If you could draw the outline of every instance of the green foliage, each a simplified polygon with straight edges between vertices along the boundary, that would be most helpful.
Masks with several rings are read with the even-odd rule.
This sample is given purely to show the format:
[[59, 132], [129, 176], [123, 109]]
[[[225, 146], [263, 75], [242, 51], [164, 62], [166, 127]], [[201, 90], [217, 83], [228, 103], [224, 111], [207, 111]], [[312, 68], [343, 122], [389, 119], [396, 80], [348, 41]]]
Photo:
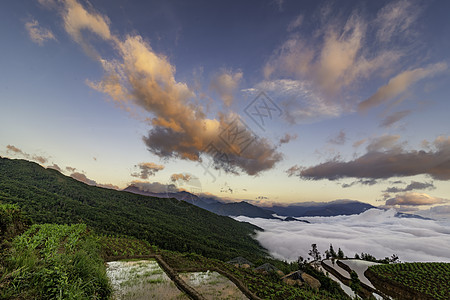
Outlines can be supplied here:
[[151, 255], [157, 253], [157, 247], [152, 245], [146, 241], [140, 240], [133, 238], [119, 237], [115, 237], [103, 235], [99, 237], [99, 241], [101, 245], [101, 249], [102, 255], [105, 258], [117, 256], [134, 256]]
[[378, 259], [372, 255], [368, 253], [361, 253], [361, 257], [357, 254], [355, 254], [355, 258], [356, 258], [368, 261], [375, 262], [383, 264], [395, 263], [399, 263], [399, 257], [395, 254], [394, 254], [390, 257], [386, 257], [382, 259]]
[[317, 244], [312, 244], [311, 247], [311, 249], [308, 254], [312, 257], [314, 261], [319, 261], [321, 260], [321, 256], [320, 252], [317, 248]]
[[43, 168], [37, 164], [23, 160], [15, 160], [0, 158], [0, 201], [7, 203], [19, 204], [26, 214], [32, 216], [36, 223], [73, 224], [83, 222], [98, 233], [111, 234], [120, 234], [133, 237], [147, 241], [162, 248], [175, 250], [183, 252], [193, 252], [207, 256], [226, 260], [238, 256], [243, 256], [255, 258], [266, 256], [264, 249], [251, 236], [258, 227], [247, 223], [241, 223], [225, 216], [219, 216], [185, 202], [172, 199], [162, 199], [90, 186], [63, 175], [54, 170]]
[[0, 202], [0, 251], [3, 246], [3, 244], [11, 239], [17, 235], [22, 233], [32, 223], [22, 212], [17, 205], [13, 204], [4, 204]]
[[23, 234], [15, 238], [4, 262], [6, 271], [0, 279], [0, 283], [3, 287], [0, 293], [0, 298], [49, 299], [105, 299], [110, 295], [111, 291], [103, 262], [99, 254], [99, 244], [95, 237], [88, 233], [84, 224], [66, 225], [45, 224], [41, 225], [34, 225]]
[[379, 277], [388, 281], [391, 281], [427, 295], [435, 299], [450, 299], [450, 263], [399, 263], [397, 264], [388, 264], [372, 266], [368, 268], [375, 273]]

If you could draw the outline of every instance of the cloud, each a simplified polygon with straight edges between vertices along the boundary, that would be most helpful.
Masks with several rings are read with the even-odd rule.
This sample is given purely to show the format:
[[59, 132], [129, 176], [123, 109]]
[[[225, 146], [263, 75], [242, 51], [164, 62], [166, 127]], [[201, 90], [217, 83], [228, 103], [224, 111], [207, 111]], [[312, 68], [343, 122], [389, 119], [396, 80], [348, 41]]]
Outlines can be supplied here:
[[359, 179], [361, 180], [354, 181], [348, 184], [341, 184], [342, 188], [348, 188], [355, 185], [355, 184], [368, 185], [370, 186], [375, 184], [379, 182], [378, 181], [374, 179]]
[[131, 184], [137, 187], [143, 191], [157, 193], [173, 192], [177, 192], [179, 191], [175, 184], [162, 184], [158, 182], [152, 182], [132, 181]]
[[62, 9], [64, 26], [66, 31], [77, 43], [81, 45], [86, 52], [88, 54], [95, 58], [99, 59], [100, 57], [96, 50], [94, 48], [84, 36], [82, 31], [89, 31], [95, 34], [99, 37], [105, 40], [109, 40], [114, 39], [110, 31], [109, 24], [110, 22], [108, 18], [92, 10], [88, 11], [79, 3], [75, 0], [64, 0], [62, 1], [64, 8]]
[[381, 127], [389, 127], [393, 125], [395, 123], [399, 121], [410, 114], [411, 114], [412, 111], [410, 110], [402, 110], [404, 111], [399, 111], [391, 114], [386, 117], [381, 121], [380, 126]]
[[396, 97], [407, 90], [411, 85], [423, 79], [428, 77], [433, 76], [447, 69], [447, 64], [443, 62], [435, 64], [431, 64], [423, 68], [418, 68], [411, 70], [405, 71], [390, 79], [388, 83], [377, 90], [376, 93], [367, 99], [358, 104], [358, 109], [361, 111], [365, 111], [371, 108], [379, 105], [387, 101]]
[[298, 15], [295, 19], [290, 22], [287, 29], [288, 31], [292, 31], [296, 29], [302, 25], [304, 18], [304, 16], [302, 15]]
[[[419, 5], [414, 1], [390, 1], [375, 13], [360, 9], [361, 5], [356, 5], [352, 11], [344, 11], [336, 4], [331, 2], [319, 7], [309, 20], [300, 16], [287, 27], [292, 33], [273, 53], [267, 61], [263, 69], [265, 81], [286, 80], [297, 80], [309, 88], [306, 96], [300, 94], [295, 98], [290, 99], [290, 105], [286, 110], [289, 121], [295, 123], [304, 121], [305, 117], [313, 119], [330, 118], [353, 112], [357, 109], [363, 111], [398, 97], [413, 88], [414, 84], [431, 77], [447, 69], [446, 62], [440, 62], [417, 66], [417, 62], [427, 59], [426, 54], [418, 53], [415, 49], [424, 44], [420, 39], [418, 21], [426, 5]], [[378, 88], [372, 96], [364, 100], [356, 97], [360, 92], [364, 93], [376, 83], [391, 77], [387, 84]], [[386, 120], [382, 126], [390, 126], [401, 118], [400, 113]], [[302, 22], [313, 26], [307, 31], [294, 31]], [[411, 57], [415, 57], [415, 66], [405, 70], [405, 65], [411, 64]], [[324, 107], [323, 113], [314, 107]], [[295, 107], [296, 102], [300, 103]]]
[[13, 153], [13, 154], [22, 156], [26, 159], [29, 160], [36, 161], [42, 164], [46, 163], [49, 160], [46, 157], [38, 155], [31, 155], [22, 151], [22, 150], [18, 148], [13, 145], [6, 145], [7, 153]]
[[[322, 27], [318, 28], [312, 36], [298, 35], [293, 35], [274, 53], [267, 63], [264, 69], [264, 73], [267, 79], [274, 74], [294, 76], [298, 79], [310, 82], [316, 93], [326, 96], [331, 104], [336, 96], [345, 88], [353, 86], [356, 82], [367, 78], [376, 72], [385, 69], [387, 65], [399, 59], [398, 51], [377, 47], [371, 47], [369, 40], [365, 38], [370, 22], [355, 9], [345, 20], [329, 16], [323, 19]], [[369, 49], [380, 49], [370, 53]]]
[[369, 253], [378, 258], [382, 258], [397, 254], [402, 261], [411, 262], [415, 261], [422, 262], [429, 261], [450, 262], [450, 255], [448, 249], [450, 242], [450, 229], [445, 225], [434, 221], [406, 218], [395, 218], [396, 211], [393, 209], [385, 211], [376, 209], [371, 209], [359, 215], [328, 217], [315, 217], [301, 218], [308, 220], [310, 224], [299, 222], [284, 222], [280, 220], [273, 220], [257, 218], [250, 218], [241, 216], [234, 219], [252, 223], [264, 229], [264, 232], [257, 232], [256, 239], [276, 257], [283, 260], [294, 261], [300, 256], [307, 257], [313, 243], [317, 244], [319, 251], [323, 252], [329, 248], [330, 243], [336, 248], [340, 247], [344, 252], [346, 256], [353, 257], [355, 253]]
[[401, 205], [414, 206], [427, 205], [442, 204], [448, 202], [448, 200], [431, 196], [427, 194], [423, 193], [410, 192], [406, 193], [397, 195], [393, 198], [386, 200], [385, 206], [390, 206]]
[[343, 145], [345, 143], [346, 139], [346, 135], [344, 131], [343, 130], [339, 130], [341, 131], [335, 136], [328, 139], [328, 143], [334, 144], [337, 145]]
[[68, 166], [67, 165], [65, 169], [69, 172], [74, 173], [76, 170], [76, 168]]
[[291, 167], [285, 172], [287, 173], [289, 177], [298, 175], [302, 170], [304, 168], [297, 166], [299, 165], [295, 165]]
[[286, 133], [279, 141], [279, 145], [284, 144], [286, 144], [293, 140], [296, 140], [298, 136], [297, 134], [293, 134], [293, 135]]
[[132, 173], [131, 176], [136, 177], [138, 177], [142, 179], [147, 179], [151, 176], [154, 176], [156, 172], [160, 171], [164, 169], [164, 165], [160, 165], [150, 162], [142, 162], [134, 167], [139, 169], [139, 171], [137, 172]]
[[357, 141], [356, 140], [353, 144], [353, 147], [356, 148], [360, 146], [366, 142], [368, 140], [366, 139], [362, 139]]
[[33, 155], [31, 158], [31, 159], [36, 161], [42, 164], [46, 163], [48, 160], [48, 159], [42, 156]]
[[25, 27], [32, 41], [39, 45], [39, 46], [43, 46], [44, 43], [50, 40], [56, 40], [56, 38], [52, 32], [48, 29], [42, 28], [39, 24], [37, 20], [33, 20], [25, 23]]
[[[240, 117], [235, 113], [223, 114], [219, 113], [217, 118], [210, 119], [206, 117], [202, 107], [191, 103], [196, 95], [184, 82], [178, 82], [175, 78], [175, 68], [165, 55], [156, 53], [147, 41], [137, 34], [119, 37], [111, 33], [109, 18], [96, 12], [90, 7], [89, 11], [75, 0], [61, 1], [61, 6], [58, 10], [62, 16], [65, 30], [87, 53], [101, 64], [105, 74], [103, 79], [96, 82], [88, 80], [87, 84], [94, 89], [107, 95], [122, 108], [132, 112], [137, 108], [150, 115], [147, 119], [153, 126], [143, 140], [150, 152], [161, 157], [197, 161], [201, 161], [208, 157], [214, 159], [214, 166], [233, 173], [244, 172], [252, 176], [272, 168], [282, 159], [282, 155], [266, 138], [256, 138], [248, 128], [240, 132], [241, 137], [224, 144], [218, 136]], [[89, 43], [95, 37], [110, 45], [113, 51], [107, 58], [100, 55], [93, 44]], [[218, 161], [216, 156], [206, 151], [211, 144], [217, 147], [228, 159], [227, 165]], [[251, 145], [246, 145], [245, 150], [241, 144], [242, 140], [252, 140]], [[233, 83], [241, 76], [233, 74]]]
[[53, 163], [53, 165], [49, 166], [47, 166], [48, 169], [52, 169], [56, 170], [61, 173], [63, 173], [63, 171], [57, 164]]
[[118, 190], [121, 189], [117, 186], [112, 184], [97, 184], [96, 186], [98, 187], [110, 189]]
[[395, 147], [401, 147], [397, 145], [397, 141], [400, 139], [400, 135], [384, 135], [377, 138], [375, 138], [368, 144], [367, 149], [368, 152], [373, 152], [381, 150], [391, 150]]
[[419, 17], [421, 10], [413, 1], [401, 0], [403, 1], [394, 1], [388, 4], [380, 10], [375, 21], [377, 28], [376, 36], [379, 41], [384, 42], [391, 42], [393, 37], [398, 36], [405, 38], [413, 34], [411, 27]]
[[83, 173], [78, 172], [74, 172], [69, 175], [69, 176], [79, 181], [92, 186], [102, 187], [103, 188], [119, 190], [119, 187], [115, 185], [111, 184], [104, 184], [98, 183], [94, 180], [90, 179]]
[[280, 12], [283, 11], [284, 0], [274, 0], [274, 1], [277, 5]]
[[89, 185], [95, 186], [97, 185], [96, 181], [90, 179], [84, 174], [79, 172], [75, 172], [71, 174], [70, 173], [70, 178], [71, 177], [81, 182], [85, 183]]
[[185, 181], [189, 181], [191, 179], [191, 175], [190, 174], [178, 173], [179, 174], [175, 173], [176, 174], [172, 174], [170, 178], [172, 182], [175, 182], [180, 180]]
[[382, 192], [389, 193], [395, 193], [406, 192], [414, 190], [433, 189], [435, 189], [435, 187], [433, 183], [424, 183], [415, 181], [411, 181], [411, 183], [405, 187], [404, 188], [390, 187], [389, 187], [385, 190]]
[[11, 152], [24, 155], [24, 152], [20, 149], [16, 147], [13, 145], [8, 145], [6, 146], [7, 152]]
[[450, 205], [443, 205], [441, 206], [435, 206], [430, 208], [426, 210], [420, 210], [414, 213], [416, 214], [424, 217], [431, 218], [437, 220], [450, 220]]
[[[389, 149], [397, 139], [387, 137], [369, 145], [367, 153], [353, 160], [345, 162], [335, 159], [310, 167], [301, 169], [297, 167], [292, 174], [305, 179], [318, 180], [323, 179], [334, 180], [347, 177], [362, 178], [370, 178], [374, 179], [395, 177], [412, 176], [422, 174], [428, 175], [435, 179], [442, 180], [450, 180], [450, 138], [438, 137], [434, 143], [435, 149], [430, 151], [418, 150], [405, 150], [400, 147], [396, 147]], [[388, 148], [387, 150], [379, 151], [384, 148]]]
[[43, 6], [47, 8], [51, 8], [57, 5], [56, 0], [38, 0], [39, 3]]
[[310, 123], [325, 119], [333, 118], [342, 114], [343, 109], [339, 103], [326, 101], [325, 98], [321, 97], [313, 91], [311, 84], [306, 81], [286, 79], [278, 79], [274, 80], [268, 80], [260, 82], [253, 87], [254, 88], [243, 90], [256, 95], [260, 91], [264, 91], [275, 99], [283, 109], [283, 116], [290, 124], [305, 123]]
[[225, 104], [228, 108], [233, 102], [234, 98], [233, 94], [238, 87], [241, 80], [244, 74], [240, 71], [234, 73], [228, 70], [222, 70], [222, 72], [213, 77], [210, 86], [212, 90], [216, 91]]

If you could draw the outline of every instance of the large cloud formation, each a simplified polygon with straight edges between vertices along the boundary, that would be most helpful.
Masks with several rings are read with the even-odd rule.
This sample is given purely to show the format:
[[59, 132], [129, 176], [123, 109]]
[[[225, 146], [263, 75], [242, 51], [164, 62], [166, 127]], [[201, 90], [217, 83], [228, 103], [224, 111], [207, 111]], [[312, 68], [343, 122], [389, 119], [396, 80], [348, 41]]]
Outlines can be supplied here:
[[347, 161], [332, 160], [307, 168], [291, 168], [290, 173], [305, 179], [318, 180], [322, 179], [335, 180], [348, 177], [361, 178], [384, 179], [392, 177], [412, 176], [422, 174], [428, 175], [435, 179], [442, 180], [450, 180], [450, 138], [438, 137], [434, 143], [435, 148], [429, 151], [419, 150], [404, 150], [400, 145], [392, 145], [397, 139], [396, 137], [388, 136], [383, 139], [371, 144], [367, 147], [367, 153], [353, 160]]
[[371, 209], [359, 215], [327, 217], [314, 217], [302, 218], [312, 222], [308, 224], [301, 222], [287, 222], [257, 218], [250, 218], [241, 216], [236, 218], [240, 221], [245, 221], [256, 225], [266, 230], [257, 234], [256, 239], [276, 257], [290, 261], [296, 260], [300, 256], [307, 257], [313, 243], [317, 244], [320, 252], [329, 248], [330, 243], [336, 248], [340, 247], [348, 257], [353, 257], [355, 253], [369, 253], [380, 259], [395, 254], [399, 255], [400, 260], [409, 262], [416, 261], [429, 261], [450, 262], [450, 254], [448, 250], [450, 243], [450, 230], [447, 224], [442, 224], [437, 221], [395, 217], [396, 211], [393, 209], [385, 211], [376, 209]]
[[[311, 121], [311, 115], [319, 119], [328, 118], [348, 112], [353, 112], [356, 106], [362, 111], [389, 101], [406, 92], [417, 82], [435, 75], [448, 68], [445, 62], [430, 63], [421, 67], [405, 69], [411, 62], [412, 54], [420, 43], [417, 21], [424, 8], [415, 1], [400, 0], [390, 2], [380, 9], [375, 16], [368, 15], [357, 5], [350, 11], [344, 12], [339, 9], [338, 4], [331, 2], [321, 6], [319, 10], [312, 14], [311, 20], [302, 15], [296, 17], [287, 28], [291, 33], [289, 37], [270, 57], [264, 67], [265, 85], [269, 87], [271, 82], [277, 83], [280, 78], [294, 82], [301, 88], [290, 101], [283, 101], [287, 107], [285, 115], [289, 122], [302, 123]], [[374, 82], [383, 81], [390, 77], [388, 83], [376, 90], [373, 95], [362, 101], [354, 95], [363, 87], [369, 92]], [[309, 26], [314, 26], [309, 35], [305, 29]], [[396, 119], [386, 120], [387, 125]], [[301, 26], [302, 31], [296, 31]]]
[[[75, 0], [62, 1], [59, 10], [63, 18], [65, 30], [88, 54], [101, 63], [106, 76], [98, 82], [87, 81], [91, 87], [108, 95], [122, 107], [128, 110], [132, 110], [132, 105], [136, 105], [152, 116], [149, 120], [153, 127], [143, 139], [149, 151], [161, 157], [170, 158], [178, 158], [195, 161], [202, 160], [201, 154], [212, 157], [217, 168], [223, 168], [227, 171], [243, 171], [251, 176], [272, 168], [283, 156], [266, 139], [254, 137], [249, 130], [241, 131], [241, 138], [228, 141], [225, 145], [218, 136], [239, 116], [233, 114], [219, 115], [217, 119], [207, 119], [202, 107], [193, 105], [190, 101], [196, 95], [186, 84], [175, 79], [175, 68], [164, 55], [156, 53], [147, 41], [138, 35], [126, 35], [123, 39], [113, 34], [110, 29], [110, 19], [92, 10], [88, 10]], [[87, 32], [110, 44], [115, 52], [115, 59], [103, 58], [90, 42], [92, 35], [86, 38]], [[226, 166], [216, 155], [204, 151], [213, 143], [227, 158]], [[237, 73], [231, 76], [231, 84], [223, 91], [222, 96], [227, 96], [241, 76]], [[252, 140], [252, 144], [242, 146], [242, 140]]]

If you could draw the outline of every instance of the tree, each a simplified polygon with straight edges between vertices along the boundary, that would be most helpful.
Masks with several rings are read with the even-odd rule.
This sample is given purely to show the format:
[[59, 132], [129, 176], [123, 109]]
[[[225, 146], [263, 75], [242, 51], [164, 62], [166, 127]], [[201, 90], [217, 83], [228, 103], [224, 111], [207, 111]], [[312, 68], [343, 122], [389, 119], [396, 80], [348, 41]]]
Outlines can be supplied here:
[[299, 256], [297, 260], [298, 265], [299, 269], [303, 270], [307, 264], [307, 260], [305, 259], [301, 256]]
[[313, 244], [311, 245], [312, 249], [311, 249], [308, 254], [314, 259], [312, 260], [319, 261], [321, 260], [321, 255], [317, 248], [317, 244]]
[[343, 259], [344, 257], [344, 253], [340, 247], [338, 250], [337, 256], [339, 259]]
[[329, 252], [331, 256], [331, 257], [336, 258], [337, 256], [337, 255], [331, 243], [330, 245]]
[[355, 258], [356, 259], [360, 259], [360, 255], [359, 257], [358, 253], [355, 253], [354, 259]]
[[394, 254], [389, 258], [389, 263], [401, 263], [401, 261], [399, 259], [398, 255]]
[[326, 259], [335, 258], [337, 257], [337, 255], [331, 243], [330, 246], [329, 250], [327, 250], [325, 251]]

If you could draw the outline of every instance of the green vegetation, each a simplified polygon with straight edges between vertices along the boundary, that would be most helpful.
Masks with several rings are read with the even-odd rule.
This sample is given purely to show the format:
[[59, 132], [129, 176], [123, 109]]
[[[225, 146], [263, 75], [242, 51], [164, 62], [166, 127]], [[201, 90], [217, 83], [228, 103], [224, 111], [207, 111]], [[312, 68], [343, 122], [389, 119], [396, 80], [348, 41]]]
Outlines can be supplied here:
[[358, 255], [356, 252], [355, 257], [357, 259], [359, 259], [367, 261], [380, 263], [383, 264], [396, 263], [400, 263], [399, 257], [395, 254], [394, 254], [390, 257], [386, 257], [382, 259], [378, 259], [372, 255], [368, 253], [361, 253], [361, 255]]
[[17, 205], [11, 204], [4, 204], [0, 202], [0, 251], [5, 248], [9, 246], [9, 242], [13, 239], [12, 238], [24, 232], [28, 227], [31, 223], [30, 219], [24, 216], [22, 212]]
[[106, 274], [102, 258], [100, 257], [99, 244], [95, 237], [86, 231], [86, 225], [82, 224], [66, 225], [44, 224], [40, 225], [34, 225], [24, 233], [14, 238], [11, 246], [2, 258], [2, 268], [3, 274], [0, 279], [0, 298], [33, 299], [105, 299], [110, 295], [111, 291]]
[[157, 247], [152, 245], [146, 241], [140, 240], [133, 238], [120, 237], [116, 237], [104, 235], [99, 237], [99, 241], [101, 245], [101, 253], [104, 258], [119, 256], [142, 256], [155, 254], [157, 250]]
[[361, 284], [357, 274], [353, 269], [350, 273], [351, 280], [350, 285], [350, 287], [355, 294], [359, 294], [358, 293], [361, 289]]
[[390, 282], [396, 283], [413, 290], [430, 296], [435, 299], [450, 299], [450, 263], [401, 263], [399, 264], [378, 265], [369, 267], [369, 269], [379, 277]]
[[5, 203], [18, 204], [27, 215], [31, 216], [36, 223], [45, 223], [68, 224], [85, 223], [90, 228], [99, 233], [132, 236], [141, 240], [145, 240], [162, 248], [186, 252], [192, 252], [215, 258], [226, 260], [238, 256], [245, 256], [251, 258], [265, 257], [266, 253], [256, 240], [250, 237], [258, 227], [247, 223], [241, 223], [228, 217], [217, 215], [182, 201], [171, 199], [162, 199], [96, 187], [87, 185], [51, 169], [45, 169], [37, 164], [23, 160], [15, 160], [0, 158], [0, 201]]

